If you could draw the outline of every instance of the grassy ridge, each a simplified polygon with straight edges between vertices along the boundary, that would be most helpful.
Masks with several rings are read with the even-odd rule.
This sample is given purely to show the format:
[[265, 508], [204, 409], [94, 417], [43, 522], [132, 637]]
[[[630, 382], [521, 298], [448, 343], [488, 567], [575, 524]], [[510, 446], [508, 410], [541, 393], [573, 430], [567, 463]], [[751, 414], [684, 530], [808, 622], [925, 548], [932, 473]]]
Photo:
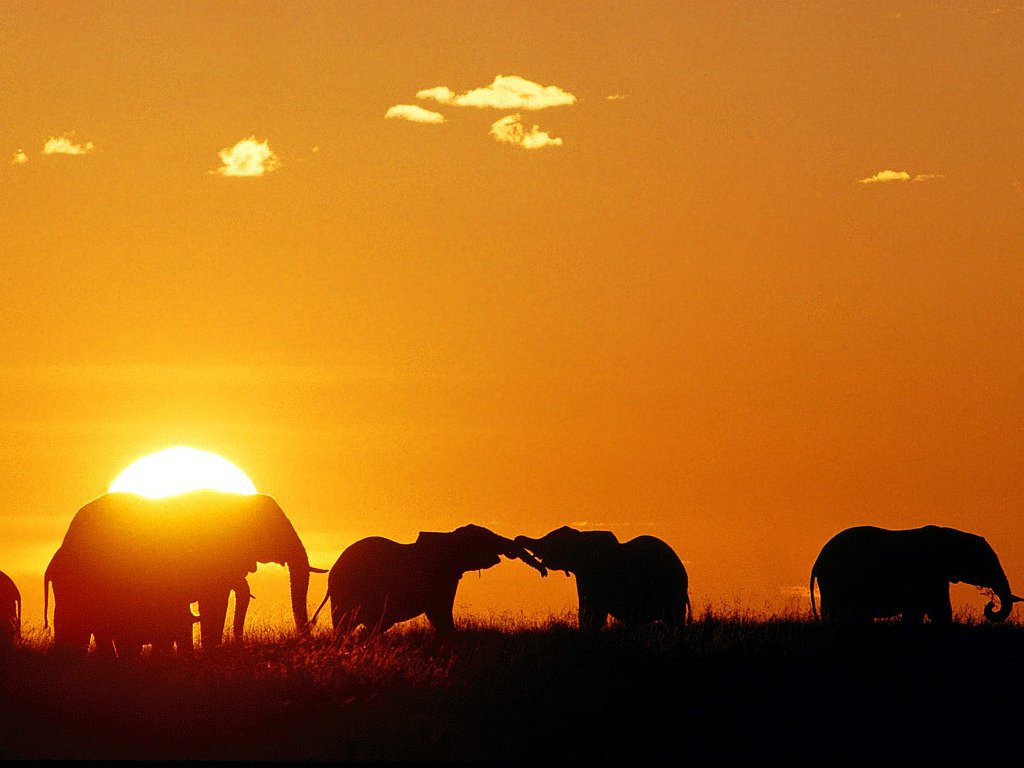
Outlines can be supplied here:
[[1022, 720], [1017, 707], [1024, 675], [1019, 660], [1024, 627], [960, 622], [949, 628], [882, 623], [855, 631], [834, 629], [793, 617], [756, 618], [707, 612], [681, 634], [650, 627], [636, 632], [613, 626], [597, 637], [582, 637], [565, 616], [542, 622], [463, 621], [458, 636], [441, 640], [418, 623], [370, 640], [333, 642], [325, 633], [299, 639], [258, 628], [246, 645], [200, 652], [191, 658], [141, 658], [127, 662], [63, 659], [49, 652], [46, 639], [31, 639], [0, 657], [0, 744], [6, 759], [239, 759], [336, 760], [347, 759], [676, 761], [704, 764], [976, 764], [1024, 758], [1024, 749], [1014, 738]]

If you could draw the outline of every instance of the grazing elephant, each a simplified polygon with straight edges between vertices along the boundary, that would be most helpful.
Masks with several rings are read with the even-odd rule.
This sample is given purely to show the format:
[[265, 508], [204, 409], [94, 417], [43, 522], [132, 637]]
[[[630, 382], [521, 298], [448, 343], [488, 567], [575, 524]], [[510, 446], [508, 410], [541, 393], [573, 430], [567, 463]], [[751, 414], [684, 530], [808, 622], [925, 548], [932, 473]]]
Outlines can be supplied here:
[[20, 593], [14, 581], [6, 573], [0, 572], [0, 646], [11, 645], [20, 637], [21, 627], [21, 610], [22, 602]]
[[49, 587], [52, 583], [54, 601], [53, 628], [55, 647], [85, 650], [94, 634], [100, 651], [107, 651], [110, 640], [132, 650], [142, 642], [166, 642], [170, 637], [191, 648], [191, 602], [199, 602], [201, 643], [205, 646], [217, 646], [222, 640], [230, 591], [236, 591], [236, 635], [250, 595], [245, 578], [261, 562], [274, 562], [289, 567], [292, 610], [297, 630], [307, 631], [307, 593], [310, 572], [326, 572], [309, 566], [306, 550], [291, 523], [273, 498], [262, 494], [245, 495], [203, 490], [153, 500], [132, 493], [108, 493], [84, 506], [74, 515], [62, 544], [52, 558], [44, 576], [44, 627], [48, 612]]
[[875, 618], [901, 616], [906, 623], [921, 623], [926, 615], [933, 623], [948, 624], [953, 620], [948, 584], [962, 582], [993, 590], [999, 601], [999, 610], [991, 600], [983, 609], [987, 619], [995, 622], [1004, 620], [1009, 616], [1013, 603], [1022, 599], [1013, 595], [996, 553], [983, 537], [951, 528], [930, 525], [915, 529], [891, 530], [870, 526], [848, 528], [835, 535], [823, 547], [811, 569], [810, 582], [812, 613], [818, 619], [814, 596], [814, 584], [817, 579], [820, 592], [822, 621], [870, 622]]
[[329, 572], [327, 594], [314, 615], [313, 621], [330, 598], [332, 623], [336, 633], [364, 625], [372, 631], [385, 632], [395, 624], [425, 614], [434, 629], [440, 632], [454, 631], [453, 606], [458, 584], [465, 571], [486, 569], [498, 564], [501, 555], [522, 560], [545, 576], [547, 570], [519, 545], [483, 527], [467, 524], [451, 532], [421, 532], [414, 543], [404, 544], [376, 536], [359, 540], [344, 550]]
[[638, 625], [658, 621], [680, 627], [689, 621], [692, 613], [688, 592], [688, 576], [682, 562], [670, 546], [659, 538], [642, 535], [621, 544], [613, 532], [599, 530], [581, 531], [565, 525], [538, 539], [518, 535], [514, 541], [530, 551], [549, 569], [575, 574], [579, 602], [578, 621], [580, 629], [593, 632], [605, 626], [609, 614], [626, 625]]

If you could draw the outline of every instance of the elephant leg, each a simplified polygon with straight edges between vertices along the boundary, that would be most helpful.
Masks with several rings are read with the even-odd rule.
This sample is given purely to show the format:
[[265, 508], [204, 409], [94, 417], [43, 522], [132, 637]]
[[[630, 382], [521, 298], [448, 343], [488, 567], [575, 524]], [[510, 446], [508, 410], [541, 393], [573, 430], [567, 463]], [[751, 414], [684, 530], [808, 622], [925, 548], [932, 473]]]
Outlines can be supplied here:
[[113, 658], [119, 656], [116, 646], [115, 640], [110, 632], [103, 630], [96, 630], [93, 634], [95, 642], [95, 652], [97, 657], [102, 658]]
[[927, 612], [928, 617], [933, 624], [948, 625], [952, 624], [952, 609], [948, 583], [944, 583], [941, 588], [936, 588], [931, 598]]
[[360, 605], [353, 600], [342, 597], [330, 596], [332, 625], [335, 635], [349, 634], [363, 624], [366, 614]]
[[[144, 643], [141, 637], [136, 634], [121, 635], [113, 639], [113, 643], [118, 659], [126, 659], [135, 658], [141, 655]], [[99, 636], [97, 636], [97, 644], [99, 647]]]
[[53, 641], [54, 647], [63, 651], [76, 651], [83, 654], [88, 651], [92, 633], [81, 610], [67, 606], [65, 600], [55, 602], [53, 620]]
[[454, 632], [455, 628], [453, 616], [453, 606], [459, 580], [455, 580], [451, 585], [446, 584], [443, 589], [434, 598], [425, 611], [426, 615], [432, 626], [437, 632], [444, 633]]
[[245, 620], [252, 595], [247, 582], [244, 578], [234, 591], [235, 595], [235, 602], [233, 618], [233, 635], [232, 640], [240, 643], [243, 639]]
[[171, 655], [176, 649], [178, 654], [189, 655], [193, 654], [193, 627], [195, 620], [189, 608], [183, 615], [173, 621], [168, 637], [153, 643], [153, 651]]
[[592, 632], [596, 632], [600, 630], [605, 626], [607, 619], [607, 609], [600, 605], [599, 602], [588, 596], [585, 599], [581, 594], [580, 599], [578, 618], [579, 628], [583, 631]]
[[683, 628], [686, 624], [686, 608], [685, 604], [681, 606], [672, 605], [665, 613], [664, 621], [668, 625], [675, 628]]
[[455, 631], [455, 627], [452, 607], [437, 607], [426, 611], [426, 617], [435, 631], [439, 633], [450, 633]]
[[200, 631], [200, 645], [204, 648], [218, 647], [222, 644], [228, 603], [229, 590], [204, 593], [199, 599]]

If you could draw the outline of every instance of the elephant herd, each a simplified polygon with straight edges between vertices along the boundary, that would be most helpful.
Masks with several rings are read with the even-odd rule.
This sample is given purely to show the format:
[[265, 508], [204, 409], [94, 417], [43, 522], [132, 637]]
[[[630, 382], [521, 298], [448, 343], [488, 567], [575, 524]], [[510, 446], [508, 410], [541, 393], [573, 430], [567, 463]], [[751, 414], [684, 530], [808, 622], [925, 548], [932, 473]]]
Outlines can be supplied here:
[[[276, 563], [288, 567], [292, 613], [298, 633], [308, 632], [307, 594], [311, 572], [327, 572], [311, 566], [296, 530], [273, 498], [262, 494], [243, 495], [203, 490], [154, 500], [128, 493], [107, 493], [79, 509], [44, 574], [44, 628], [49, 627], [49, 596], [53, 593], [53, 645], [56, 650], [85, 654], [93, 642], [100, 655], [136, 656], [146, 644], [157, 653], [193, 650], [193, 626], [198, 622], [200, 641], [206, 647], [222, 644], [229, 597], [236, 595], [232, 637], [240, 640], [251, 595], [246, 578], [261, 563]], [[376, 633], [423, 614], [438, 633], [454, 631], [453, 606], [459, 581], [466, 571], [488, 569], [506, 558], [519, 559], [545, 576], [550, 569], [574, 575], [578, 594], [578, 625], [582, 631], [599, 632], [610, 616], [627, 626], [659, 622], [680, 628], [692, 619], [687, 573], [678, 555], [660, 538], [643, 535], [621, 543], [612, 532], [560, 527], [537, 539], [521, 535], [511, 539], [474, 524], [448, 532], [421, 532], [414, 543], [404, 544], [376, 536], [361, 539], [344, 550], [329, 571], [326, 595], [312, 618], [314, 622], [328, 601], [335, 634], [363, 628]], [[982, 537], [937, 525], [901, 531], [862, 526], [841, 531], [824, 545], [810, 572], [812, 614], [819, 619], [813, 588], [818, 583], [821, 621], [862, 622], [899, 615], [907, 622], [949, 623], [952, 619], [948, 584], [966, 581], [994, 594], [984, 613], [991, 622], [1005, 620], [1017, 600], [994, 551]], [[21, 596], [12, 579], [0, 572], [0, 646], [15, 643], [21, 628]]]

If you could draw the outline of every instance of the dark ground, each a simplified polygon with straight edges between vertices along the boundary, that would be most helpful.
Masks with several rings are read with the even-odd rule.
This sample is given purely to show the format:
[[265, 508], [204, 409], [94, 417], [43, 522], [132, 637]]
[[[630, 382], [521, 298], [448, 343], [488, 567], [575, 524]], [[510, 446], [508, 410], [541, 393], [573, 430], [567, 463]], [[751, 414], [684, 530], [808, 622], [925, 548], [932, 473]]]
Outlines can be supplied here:
[[185, 658], [140, 658], [126, 662], [59, 658], [42, 644], [27, 644], [0, 655], [0, 755], [6, 759], [342, 760], [472, 760], [534, 762], [675, 763], [705, 765], [949, 765], [1024, 764], [1022, 691], [1024, 628], [1015, 624], [906, 627], [888, 622], [851, 632], [795, 620], [748, 620], [705, 616], [680, 635], [656, 630], [628, 631], [616, 626], [591, 639], [562, 623], [531, 629], [470, 628], [443, 642], [424, 629], [396, 631], [370, 642], [332, 645], [328, 637], [258, 640]]

